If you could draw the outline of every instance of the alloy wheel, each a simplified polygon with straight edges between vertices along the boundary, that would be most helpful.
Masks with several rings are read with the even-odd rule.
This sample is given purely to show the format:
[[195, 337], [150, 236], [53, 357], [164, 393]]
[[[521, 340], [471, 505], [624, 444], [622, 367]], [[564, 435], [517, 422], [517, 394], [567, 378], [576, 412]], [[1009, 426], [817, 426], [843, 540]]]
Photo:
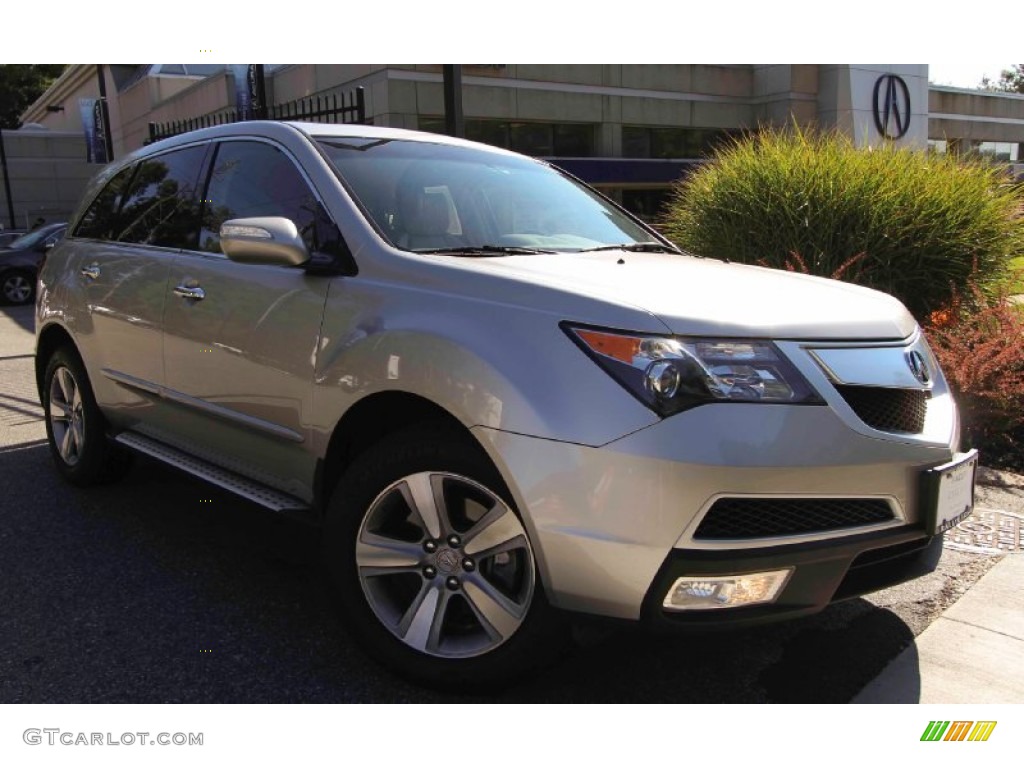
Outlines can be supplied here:
[[416, 651], [443, 658], [466, 658], [488, 653], [509, 639], [521, 626], [529, 610], [535, 587], [534, 556], [523, 525], [513, 510], [491, 491], [469, 478], [446, 472], [424, 472], [406, 476], [388, 486], [371, 504], [360, 525], [355, 556], [361, 588], [374, 614], [397, 638]]
[[80, 460], [85, 438], [84, 427], [83, 403], [79, 386], [70, 370], [62, 365], [55, 370], [50, 380], [49, 393], [49, 416], [54, 442], [61, 458], [68, 466], [74, 466]]
[[10, 303], [19, 304], [25, 303], [29, 298], [32, 292], [32, 284], [26, 276], [19, 274], [13, 274], [4, 279], [2, 287], [2, 292], [5, 299]]

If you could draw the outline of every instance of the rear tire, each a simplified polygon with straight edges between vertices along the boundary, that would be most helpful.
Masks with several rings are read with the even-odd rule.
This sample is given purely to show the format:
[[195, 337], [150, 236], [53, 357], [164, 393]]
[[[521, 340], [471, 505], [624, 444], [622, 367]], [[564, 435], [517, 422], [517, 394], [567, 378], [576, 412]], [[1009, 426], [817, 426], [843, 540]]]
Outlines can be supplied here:
[[83, 364], [74, 350], [66, 346], [57, 349], [49, 358], [43, 380], [42, 398], [48, 442], [57, 469], [68, 482], [80, 486], [88, 486], [113, 481], [124, 475], [130, 467], [132, 456], [128, 451], [112, 442], [106, 435], [106, 422], [96, 402]]
[[468, 437], [442, 424], [419, 425], [387, 437], [356, 459], [339, 482], [328, 509], [325, 531], [325, 561], [339, 592], [351, 632], [369, 654], [403, 676], [431, 687], [452, 690], [476, 690], [506, 685], [555, 658], [569, 636], [563, 618], [547, 604], [539, 577], [530, 539], [501, 478], [481, 449]]

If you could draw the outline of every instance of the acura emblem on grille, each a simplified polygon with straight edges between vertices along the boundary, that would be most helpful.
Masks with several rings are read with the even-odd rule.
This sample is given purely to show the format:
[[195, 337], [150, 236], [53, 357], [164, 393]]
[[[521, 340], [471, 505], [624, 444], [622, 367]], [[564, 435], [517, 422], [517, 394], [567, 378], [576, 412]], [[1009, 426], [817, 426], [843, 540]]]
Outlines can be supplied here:
[[906, 358], [909, 366], [916, 379], [923, 384], [927, 384], [930, 380], [930, 372], [924, 357], [920, 352], [915, 350], [907, 353]]

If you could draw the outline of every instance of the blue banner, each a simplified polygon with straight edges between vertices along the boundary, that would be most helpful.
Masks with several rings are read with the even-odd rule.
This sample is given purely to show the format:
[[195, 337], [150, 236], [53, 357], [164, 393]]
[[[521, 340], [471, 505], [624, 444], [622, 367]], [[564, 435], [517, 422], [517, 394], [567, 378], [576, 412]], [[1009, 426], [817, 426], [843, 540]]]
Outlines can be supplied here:
[[240, 65], [234, 64], [229, 66], [234, 78], [236, 98], [236, 108], [240, 120], [250, 120], [255, 117], [254, 80], [254, 65]]
[[103, 109], [104, 105], [101, 99], [91, 98], [81, 98], [79, 101], [80, 111], [87, 149], [87, 161], [90, 163], [105, 164], [109, 162]]

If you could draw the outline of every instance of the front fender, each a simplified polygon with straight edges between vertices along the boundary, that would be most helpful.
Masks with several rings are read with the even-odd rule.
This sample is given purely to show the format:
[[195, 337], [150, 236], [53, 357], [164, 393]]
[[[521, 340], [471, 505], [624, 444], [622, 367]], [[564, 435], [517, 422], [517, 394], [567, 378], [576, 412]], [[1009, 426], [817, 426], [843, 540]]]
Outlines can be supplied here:
[[316, 362], [315, 398], [316, 429], [327, 435], [343, 414], [360, 399], [382, 391], [401, 391], [418, 395], [443, 408], [469, 428], [480, 426], [537, 437], [598, 446], [656, 422], [657, 417], [633, 398], [579, 350], [558, 326], [564, 317], [545, 311], [453, 295], [440, 297], [435, 293], [394, 286], [356, 285], [357, 281], [345, 281], [339, 290], [330, 290]]

